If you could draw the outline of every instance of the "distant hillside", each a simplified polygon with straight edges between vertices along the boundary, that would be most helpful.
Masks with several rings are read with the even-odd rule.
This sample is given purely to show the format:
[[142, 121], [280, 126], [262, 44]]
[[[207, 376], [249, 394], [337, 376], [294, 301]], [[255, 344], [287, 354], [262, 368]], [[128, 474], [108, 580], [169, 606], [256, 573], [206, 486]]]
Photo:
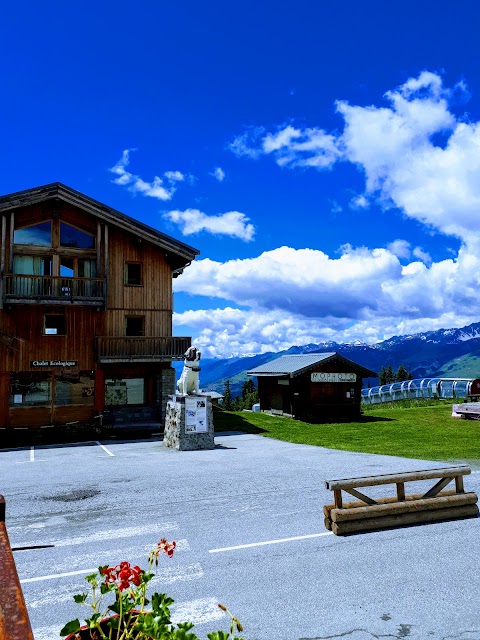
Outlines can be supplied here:
[[[238, 396], [243, 383], [247, 378], [246, 371], [286, 354], [337, 352], [341, 355], [375, 371], [380, 371], [381, 367], [390, 364], [395, 370], [402, 363], [411, 371], [414, 377], [442, 376], [447, 377], [480, 377], [480, 322], [460, 329], [445, 329], [404, 336], [395, 336], [383, 342], [373, 345], [368, 345], [360, 342], [346, 343], [327, 342], [293, 347], [285, 351], [260, 354], [252, 356], [223, 359], [202, 359], [201, 363], [200, 384], [203, 389], [223, 392], [226, 379], [230, 380], [232, 393]], [[182, 364], [176, 363], [177, 370], [181, 372]], [[371, 378], [371, 384], [377, 382]]]

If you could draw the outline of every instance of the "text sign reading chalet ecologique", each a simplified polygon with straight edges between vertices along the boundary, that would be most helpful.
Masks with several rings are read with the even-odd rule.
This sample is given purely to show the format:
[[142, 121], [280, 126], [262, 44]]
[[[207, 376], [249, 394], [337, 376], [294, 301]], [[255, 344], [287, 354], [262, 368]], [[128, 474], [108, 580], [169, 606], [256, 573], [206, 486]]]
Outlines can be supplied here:
[[352, 373], [335, 373], [319, 372], [315, 372], [311, 374], [311, 381], [314, 382], [352, 382], [356, 382], [356, 374]]
[[31, 366], [34, 367], [75, 367], [78, 365], [78, 361], [68, 360], [36, 360], [31, 362]]

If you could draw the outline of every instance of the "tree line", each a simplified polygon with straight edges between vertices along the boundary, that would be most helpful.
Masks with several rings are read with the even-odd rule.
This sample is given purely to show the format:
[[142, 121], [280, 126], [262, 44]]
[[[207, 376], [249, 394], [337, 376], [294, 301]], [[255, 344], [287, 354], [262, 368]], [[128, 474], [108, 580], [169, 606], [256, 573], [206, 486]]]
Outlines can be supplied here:
[[251, 411], [253, 405], [259, 402], [258, 390], [255, 386], [254, 381], [250, 378], [243, 383], [240, 396], [233, 397], [231, 391], [230, 384], [230, 380], [226, 380], [224, 388], [224, 395], [222, 403], [222, 408], [227, 411], [240, 411], [244, 409], [250, 409]]
[[399, 366], [396, 372], [394, 372], [391, 363], [386, 367], [382, 366], [379, 375], [379, 385], [390, 384], [396, 382], [400, 382], [413, 379], [412, 373], [406, 369], [406, 367], [402, 364]]

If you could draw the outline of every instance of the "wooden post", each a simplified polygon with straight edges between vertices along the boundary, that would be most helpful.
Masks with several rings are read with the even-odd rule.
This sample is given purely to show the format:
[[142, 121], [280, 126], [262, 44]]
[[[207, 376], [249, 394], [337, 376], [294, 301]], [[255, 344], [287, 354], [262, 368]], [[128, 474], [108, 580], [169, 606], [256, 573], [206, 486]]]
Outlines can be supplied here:
[[109, 307], [108, 306], [108, 227], [106, 223], [104, 226], [104, 290], [105, 308]]
[[464, 493], [464, 487], [463, 480], [463, 476], [460, 475], [455, 477], [455, 481], [456, 491], [458, 493]]
[[397, 494], [397, 500], [400, 501], [404, 501], [405, 499], [405, 486], [403, 482], [398, 482], [397, 484], [396, 482]]
[[335, 489], [334, 492], [334, 498], [335, 508], [342, 508], [343, 505], [342, 500], [342, 494], [341, 489]]
[[9, 246], [9, 272], [13, 274], [13, 251], [14, 229], [14, 221], [15, 217], [13, 212], [11, 212], [10, 219], [10, 236], [9, 241], [10, 239]]
[[6, 219], [4, 215], [2, 215], [1, 241], [1, 245], [0, 266], [0, 309], [3, 309], [3, 302], [5, 287], [5, 263], [6, 245], [5, 247], [6, 239]]

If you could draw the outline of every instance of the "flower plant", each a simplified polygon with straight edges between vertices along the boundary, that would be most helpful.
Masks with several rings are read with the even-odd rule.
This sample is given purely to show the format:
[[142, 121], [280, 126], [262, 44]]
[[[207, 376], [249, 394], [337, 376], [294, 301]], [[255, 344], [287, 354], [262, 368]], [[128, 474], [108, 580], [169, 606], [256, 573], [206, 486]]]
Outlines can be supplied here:
[[[191, 622], [171, 623], [170, 607], [175, 601], [163, 593], [153, 593], [150, 600], [147, 597], [147, 586], [154, 576], [160, 555], [173, 556], [176, 543], [161, 539], [149, 555], [147, 571], [124, 561], [115, 566], [100, 566], [97, 572], [84, 577], [90, 586], [89, 593], [76, 594], [73, 598], [76, 603], [88, 606], [91, 610], [91, 616], [85, 619], [85, 626], [81, 626], [79, 618], [68, 622], [60, 632], [60, 636], [70, 636], [75, 640], [199, 640], [198, 636], [190, 630], [195, 626]], [[212, 632], [207, 635], [208, 640], [244, 640], [234, 634], [243, 631], [241, 623], [224, 605], [218, 604], [219, 608], [230, 616], [230, 627], [228, 632], [220, 631]], [[106, 604], [109, 594], [114, 596], [113, 602]]]

